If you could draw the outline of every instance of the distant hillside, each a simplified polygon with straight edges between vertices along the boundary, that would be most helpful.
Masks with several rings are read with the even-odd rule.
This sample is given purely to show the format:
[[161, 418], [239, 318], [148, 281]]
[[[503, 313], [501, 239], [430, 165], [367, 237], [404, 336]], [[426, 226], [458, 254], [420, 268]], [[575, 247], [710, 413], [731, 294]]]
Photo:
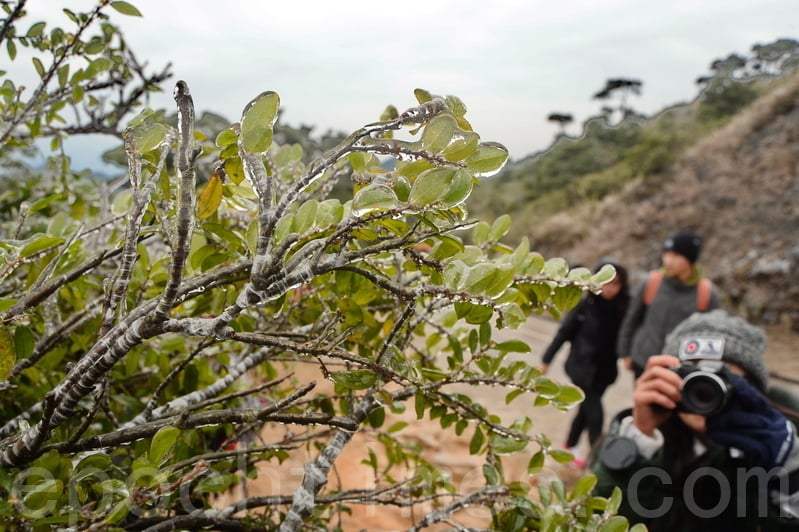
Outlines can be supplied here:
[[[799, 331], [799, 153], [799, 73], [758, 87], [761, 96], [729, 119], [706, 131], [695, 118], [700, 111], [698, 102], [670, 110], [661, 117], [669, 126], [648, 124], [636, 134], [638, 143], [614, 154], [606, 167], [543, 193], [550, 205], [527, 197], [530, 179], [510, 179], [504, 183], [486, 184], [487, 196], [503, 212], [511, 212], [518, 236], [529, 236], [533, 248], [548, 256], [562, 256], [574, 263], [590, 265], [601, 255], [612, 255], [624, 262], [636, 277], [659, 263], [660, 245], [667, 234], [678, 228], [691, 228], [706, 237], [700, 265], [724, 292], [728, 308], [762, 324], [786, 324]], [[585, 192], [592, 179], [596, 186], [605, 185], [602, 193]], [[569, 204], [567, 208], [550, 208], [559, 200]], [[558, 194], [568, 197], [558, 200]]]

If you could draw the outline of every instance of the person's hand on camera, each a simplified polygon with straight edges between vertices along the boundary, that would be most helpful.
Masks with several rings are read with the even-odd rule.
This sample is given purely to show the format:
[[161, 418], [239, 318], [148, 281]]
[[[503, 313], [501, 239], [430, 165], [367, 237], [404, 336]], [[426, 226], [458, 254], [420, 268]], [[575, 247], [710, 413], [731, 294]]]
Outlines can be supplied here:
[[743, 452], [748, 463], [752, 466], [759, 466], [769, 469], [783, 465], [794, 444], [794, 429], [792, 424], [777, 410], [766, 399], [753, 385], [743, 378], [739, 378], [733, 383], [732, 394], [727, 408], [720, 413], [707, 419], [707, 435], [712, 441], [725, 446], [735, 448]]
[[669, 368], [678, 366], [680, 362], [678, 358], [670, 355], [656, 355], [649, 358], [644, 372], [636, 382], [633, 398], [633, 424], [643, 433], [651, 436], [656, 428], [663, 424], [671, 415], [681, 398], [680, 388], [682, 381], [681, 377]]

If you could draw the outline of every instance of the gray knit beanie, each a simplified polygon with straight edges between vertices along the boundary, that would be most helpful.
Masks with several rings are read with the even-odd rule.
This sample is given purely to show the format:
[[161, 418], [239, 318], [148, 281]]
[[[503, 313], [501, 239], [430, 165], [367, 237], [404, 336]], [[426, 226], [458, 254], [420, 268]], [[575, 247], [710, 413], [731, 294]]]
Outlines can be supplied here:
[[[767, 342], [766, 336], [763, 330], [738, 317], [730, 316], [726, 311], [718, 309], [707, 313], [695, 313], [678, 325], [666, 338], [663, 353], [677, 355], [683, 358], [690, 357], [695, 349], [715, 350], [715, 346], [720, 346], [722, 360], [739, 365], [745, 370], [755, 384], [762, 390], [766, 390], [768, 379], [768, 373], [763, 356]], [[697, 353], [697, 358], [703, 358]]]

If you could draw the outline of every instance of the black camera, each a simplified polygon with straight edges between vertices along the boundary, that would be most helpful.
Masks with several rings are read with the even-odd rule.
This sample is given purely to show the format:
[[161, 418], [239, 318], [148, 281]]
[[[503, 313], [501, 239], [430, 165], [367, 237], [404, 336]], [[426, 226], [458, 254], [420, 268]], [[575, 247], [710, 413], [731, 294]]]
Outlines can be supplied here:
[[717, 414], [724, 409], [731, 394], [732, 384], [737, 377], [721, 360], [700, 360], [687, 361], [673, 370], [684, 379], [681, 386], [682, 399], [677, 409], [684, 412], [710, 416]]

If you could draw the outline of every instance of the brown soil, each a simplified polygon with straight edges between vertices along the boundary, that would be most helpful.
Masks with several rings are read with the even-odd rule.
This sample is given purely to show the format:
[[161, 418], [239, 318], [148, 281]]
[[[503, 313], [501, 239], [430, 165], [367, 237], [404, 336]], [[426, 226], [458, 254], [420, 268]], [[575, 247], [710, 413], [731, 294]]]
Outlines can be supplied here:
[[[482, 462], [468, 453], [470, 433], [469, 429], [459, 438], [450, 430], [442, 430], [437, 421], [416, 420], [412, 405], [401, 418], [410, 424], [402, 433], [407, 440], [417, 442], [424, 447], [426, 458], [448, 472], [459, 491], [467, 491], [483, 484]], [[523, 415], [529, 415], [533, 420], [532, 434], [543, 433], [550, 437], [554, 445], [561, 445], [574, 413], [560, 411], [550, 407], [533, 407], [528, 396], [519, 397], [509, 405], [505, 403], [505, 390], [483, 387], [478, 389], [465, 389], [473, 398], [478, 393], [483, 405], [507, 422]], [[346, 531], [406, 530], [433, 508], [430, 504], [421, 504], [413, 508], [399, 508], [372, 505], [364, 506], [352, 504], [352, 515], [343, 517], [340, 526]], [[371, 449], [378, 453], [382, 447], [369, 436], [359, 433], [337, 460], [328, 482], [328, 489], [371, 488], [377, 484], [371, 469], [361, 463]], [[582, 470], [548, 460], [542, 472], [533, 477], [527, 473], [527, 461], [538, 448], [536, 444], [530, 444], [530, 451], [502, 459], [506, 478], [534, 485], [557, 477], [569, 485], [582, 475]], [[248, 496], [292, 493], [302, 478], [302, 460], [294, 458], [278, 467], [272, 463], [262, 466], [258, 481], [249, 484], [247, 491]], [[799, 335], [779, 328], [772, 328], [767, 331], [769, 335], [768, 361], [771, 371], [799, 381], [799, 363], [793, 349]], [[526, 341], [533, 350], [528, 359], [537, 364], [543, 350], [556, 331], [557, 322], [544, 318], [531, 318], [526, 326], [517, 331], [502, 331], [503, 337], [514, 337]], [[603, 400], [607, 419], [616, 412], [631, 405], [632, 375], [621, 368], [619, 379], [607, 392]], [[474, 507], [461, 512], [455, 518], [460, 525], [474, 527], [487, 526], [490, 521], [486, 510]], [[560, 382], [567, 382], [563, 369], [567, 346], [558, 354], [549, 375]], [[429, 527], [424, 530], [452, 529], [451, 524]], [[275, 441], [277, 434], [265, 434], [266, 441]], [[799, 391], [799, 386], [783, 381], [783, 385]], [[584, 436], [583, 451], [588, 453], [588, 445]]]

